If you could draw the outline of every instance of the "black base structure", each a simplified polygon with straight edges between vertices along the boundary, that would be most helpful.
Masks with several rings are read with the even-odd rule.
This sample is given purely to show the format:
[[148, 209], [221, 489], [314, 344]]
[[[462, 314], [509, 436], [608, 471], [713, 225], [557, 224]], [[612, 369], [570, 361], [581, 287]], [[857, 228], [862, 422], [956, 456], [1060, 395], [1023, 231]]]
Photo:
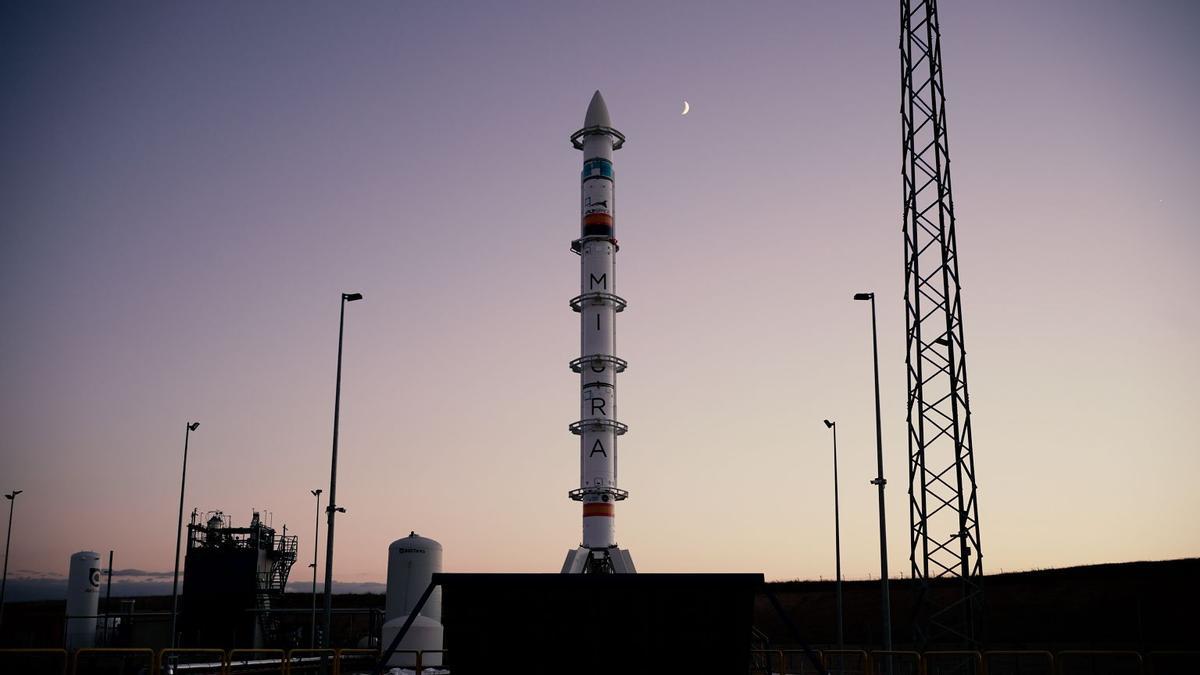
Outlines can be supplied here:
[[754, 598], [765, 587], [762, 574], [647, 574], [625, 575], [505, 574], [440, 574], [435, 574], [430, 588], [441, 585], [446, 664], [457, 674], [504, 672], [519, 665], [523, 674], [561, 673], [609, 675], [620, 672], [745, 672], [749, 669]]

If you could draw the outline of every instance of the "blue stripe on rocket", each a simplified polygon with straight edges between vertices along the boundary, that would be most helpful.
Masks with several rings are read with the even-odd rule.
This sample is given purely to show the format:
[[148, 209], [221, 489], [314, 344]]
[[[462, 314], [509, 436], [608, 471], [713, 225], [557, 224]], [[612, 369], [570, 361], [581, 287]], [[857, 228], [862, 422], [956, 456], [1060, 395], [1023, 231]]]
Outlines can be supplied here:
[[601, 158], [593, 158], [584, 162], [581, 179], [585, 181], [591, 178], [604, 178], [610, 180], [614, 179], [613, 165], [609, 160]]

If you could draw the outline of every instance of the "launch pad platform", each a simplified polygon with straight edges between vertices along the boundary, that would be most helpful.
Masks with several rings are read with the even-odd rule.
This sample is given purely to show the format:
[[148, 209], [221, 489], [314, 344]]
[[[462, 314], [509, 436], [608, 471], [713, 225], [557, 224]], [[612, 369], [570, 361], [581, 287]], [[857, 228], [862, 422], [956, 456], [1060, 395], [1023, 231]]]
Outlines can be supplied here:
[[441, 586], [445, 646], [455, 675], [495, 672], [498, 664], [508, 661], [521, 664], [521, 672], [584, 675], [629, 672], [744, 672], [748, 670], [755, 594], [763, 588], [763, 574], [488, 574], [434, 573], [433, 584]]

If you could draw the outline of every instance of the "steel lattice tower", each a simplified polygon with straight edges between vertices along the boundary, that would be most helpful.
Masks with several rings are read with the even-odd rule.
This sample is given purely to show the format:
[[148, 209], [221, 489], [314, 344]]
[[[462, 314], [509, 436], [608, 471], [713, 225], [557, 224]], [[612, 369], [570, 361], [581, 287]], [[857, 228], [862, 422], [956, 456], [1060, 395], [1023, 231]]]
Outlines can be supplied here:
[[961, 294], [951, 182], [937, 0], [901, 0], [901, 40], [904, 213], [907, 368], [911, 571], [919, 595], [915, 607], [914, 625], [919, 649], [938, 644], [977, 645], [981, 638], [982, 560], [962, 318]]

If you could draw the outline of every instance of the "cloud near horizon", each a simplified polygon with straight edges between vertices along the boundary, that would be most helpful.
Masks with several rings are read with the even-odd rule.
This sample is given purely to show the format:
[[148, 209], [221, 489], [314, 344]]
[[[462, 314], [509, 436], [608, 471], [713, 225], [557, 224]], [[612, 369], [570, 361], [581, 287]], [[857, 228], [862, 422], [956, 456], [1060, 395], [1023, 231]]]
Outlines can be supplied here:
[[[22, 576], [10, 577], [7, 582], [6, 602], [28, 602], [66, 599], [67, 580], [65, 576], [51, 575], [28, 570], [20, 570]], [[141, 570], [114, 570], [112, 585], [112, 598], [157, 596], [165, 596], [171, 593], [171, 572], [148, 572]], [[381, 582], [346, 582], [334, 580], [335, 594], [385, 593], [386, 584]], [[312, 591], [311, 580], [293, 580], [286, 585], [288, 593], [307, 593]], [[323, 591], [323, 582], [317, 584], [318, 593]]]

